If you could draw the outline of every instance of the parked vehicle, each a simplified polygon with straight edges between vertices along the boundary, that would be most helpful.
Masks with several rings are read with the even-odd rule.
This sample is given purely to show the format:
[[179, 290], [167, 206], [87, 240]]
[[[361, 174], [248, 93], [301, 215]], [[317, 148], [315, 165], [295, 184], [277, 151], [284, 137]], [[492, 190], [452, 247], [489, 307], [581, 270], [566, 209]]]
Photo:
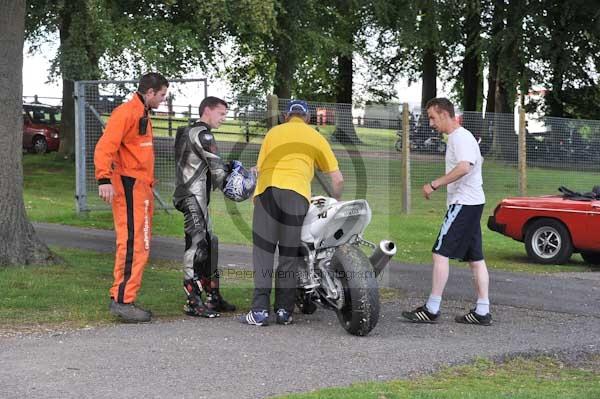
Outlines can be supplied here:
[[[439, 133], [437, 132], [429, 126], [429, 120], [423, 116], [417, 119], [411, 114], [409, 122], [410, 126], [410, 147], [411, 151], [414, 151], [437, 154], [445, 154], [446, 150], [446, 143]], [[396, 132], [398, 138], [395, 144], [395, 149], [398, 151], [402, 151], [402, 131], [401, 129]]]
[[23, 148], [33, 153], [44, 153], [58, 150], [60, 143], [59, 135], [60, 109], [49, 105], [28, 103], [23, 103]]
[[582, 194], [574, 192], [563, 187], [558, 190], [563, 194], [537, 197], [521, 197], [509, 198], [502, 200], [488, 220], [488, 228], [519, 241], [524, 242], [528, 257], [535, 262], [546, 264], [561, 264], [568, 261], [574, 251], [580, 253], [585, 261], [594, 265], [600, 265], [600, 235], [593, 233], [600, 230], [600, 186], [595, 186], [591, 192]]
[[[343, 201], [339, 202], [332, 198], [318, 196], [311, 199], [311, 204], [303, 225], [301, 234], [303, 247], [305, 253], [303, 266], [299, 272], [296, 304], [303, 313], [310, 314], [316, 310], [318, 305], [336, 312], [339, 321], [343, 328], [351, 334], [361, 336], [367, 335], [378, 323], [380, 305], [377, 277], [386, 266], [396, 251], [395, 243], [387, 240], [381, 241], [378, 246], [365, 240], [362, 236], [371, 219], [371, 210], [366, 200]], [[369, 259], [361, 250], [360, 245], [365, 245], [375, 249]]]

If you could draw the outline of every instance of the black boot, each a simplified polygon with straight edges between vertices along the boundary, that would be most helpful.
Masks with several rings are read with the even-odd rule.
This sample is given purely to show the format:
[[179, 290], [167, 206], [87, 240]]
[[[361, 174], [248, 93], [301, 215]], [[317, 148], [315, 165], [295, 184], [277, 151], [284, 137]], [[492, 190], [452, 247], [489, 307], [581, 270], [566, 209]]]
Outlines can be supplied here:
[[210, 318], [220, 317], [220, 314], [210, 306], [206, 306], [202, 300], [201, 296], [202, 292], [200, 282], [201, 281], [189, 279], [191, 280], [184, 280], [184, 289], [187, 295], [187, 300], [184, 306], [184, 312], [190, 316]]
[[218, 312], [233, 312], [236, 310], [236, 306], [226, 301], [221, 295], [218, 288], [213, 288], [208, 292], [207, 297], [207, 304], [209, 308], [213, 309]]

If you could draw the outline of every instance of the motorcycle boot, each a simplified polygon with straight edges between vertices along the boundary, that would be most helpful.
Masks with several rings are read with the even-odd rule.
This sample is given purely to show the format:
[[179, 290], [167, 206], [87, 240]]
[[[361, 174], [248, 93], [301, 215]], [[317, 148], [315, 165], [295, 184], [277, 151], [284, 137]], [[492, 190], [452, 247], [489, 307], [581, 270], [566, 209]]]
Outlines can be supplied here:
[[230, 303], [223, 298], [218, 289], [212, 289], [207, 295], [207, 304], [217, 312], [233, 312], [237, 309], [235, 305]]
[[236, 306], [230, 303], [224, 299], [220, 292], [219, 287], [219, 282], [218, 278], [212, 280], [202, 279], [202, 285], [207, 293], [207, 297], [206, 304], [208, 308], [218, 312], [232, 312], [236, 310]]
[[184, 280], [184, 289], [187, 295], [187, 300], [184, 306], [184, 311], [188, 316], [211, 318], [219, 317], [221, 315], [216, 310], [212, 309], [203, 302], [201, 297], [202, 293], [201, 285], [199, 280], [192, 279], [188, 280]]
[[232, 312], [236, 310], [236, 306], [226, 301], [221, 294], [219, 289], [220, 273], [218, 266], [218, 238], [215, 234], [211, 232], [208, 237], [209, 239], [209, 254], [208, 259], [201, 263], [199, 273], [200, 276], [207, 276], [202, 278], [201, 279], [201, 286], [207, 294], [206, 306], [211, 309], [217, 312]]

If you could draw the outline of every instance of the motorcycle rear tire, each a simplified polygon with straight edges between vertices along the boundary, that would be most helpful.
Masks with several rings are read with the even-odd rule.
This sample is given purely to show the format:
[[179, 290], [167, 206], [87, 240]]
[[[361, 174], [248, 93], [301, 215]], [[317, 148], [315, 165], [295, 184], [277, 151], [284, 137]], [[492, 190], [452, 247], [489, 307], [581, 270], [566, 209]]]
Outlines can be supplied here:
[[360, 249], [353, 245], [345, 244], [337, 249], [332, 258], [331, 265], [335, 271], [336, 278], [340, 279], [344, 289], [344, 304], [342, 308], [336, 310], [339, 322], [347, 332], [353, 335], [362, 336], [369, 334], [376, 325], [378, 321], [380, 309], [379, 292], [377, 281], [372, 267], [367, 257]]

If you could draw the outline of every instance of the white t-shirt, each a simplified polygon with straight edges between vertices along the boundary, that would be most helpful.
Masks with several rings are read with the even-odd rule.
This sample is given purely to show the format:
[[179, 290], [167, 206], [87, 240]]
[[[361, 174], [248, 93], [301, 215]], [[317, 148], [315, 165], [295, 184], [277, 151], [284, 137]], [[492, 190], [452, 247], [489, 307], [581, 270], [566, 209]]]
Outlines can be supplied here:
[[482, 167], [483, 159], [477, 142], [472, 134], [462, 126], [449, 133], [445, 158], [445, 169], [447, 174], [450, 171], [461, 161], [466, 161], [473, 165], [470, 172], [447, 186], [447, 205], [455, 204], [472, 205], [485, 204], [485, 196], [482, 186], [483, 182], [482, 177]]

